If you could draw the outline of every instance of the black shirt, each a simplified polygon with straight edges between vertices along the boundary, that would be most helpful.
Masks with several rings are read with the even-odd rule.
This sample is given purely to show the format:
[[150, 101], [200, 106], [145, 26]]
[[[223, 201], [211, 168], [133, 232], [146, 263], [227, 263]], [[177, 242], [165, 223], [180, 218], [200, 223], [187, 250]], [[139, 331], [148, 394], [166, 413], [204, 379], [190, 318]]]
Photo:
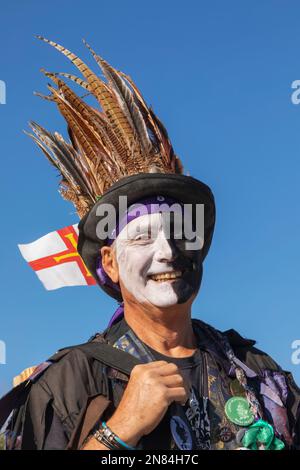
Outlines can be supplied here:
[[209, 444], [209, 425], [208, 418], [205, 414], [207, 411], [207, 398], [203, 397], [206, 390], [204, 372], [204, 356], [201, 350], [197, 349], [193, 355], [181, 358], [166, 356], [154, 350], [151, 347], [144, 345], [151, 353], [155, 360], [163, 360], [177, 365], [184, 379], [185, 383], [190, 391], [189, 398], [185, 406], [175, 403], [170, 406], [168, 411], [156, 429], [150, 435], [143, 438], [143, 448], [155, 449], [162, 449], [179, 448], [183, 450], [189, 450], [196, 448], [206, 448]]
[[202, 359], [201, 354], [199, 348], [190, 356], [181, 358], [166, 356], [154, 350], [148, 346], [146, 346], [150, 351], [156, 360], [159, 361], [161, 360], [176, 364], [180, 370], [183, 376], [186, 384], [192, 384], [198, 390], [200, 390], [201, 382], [201, 367]]

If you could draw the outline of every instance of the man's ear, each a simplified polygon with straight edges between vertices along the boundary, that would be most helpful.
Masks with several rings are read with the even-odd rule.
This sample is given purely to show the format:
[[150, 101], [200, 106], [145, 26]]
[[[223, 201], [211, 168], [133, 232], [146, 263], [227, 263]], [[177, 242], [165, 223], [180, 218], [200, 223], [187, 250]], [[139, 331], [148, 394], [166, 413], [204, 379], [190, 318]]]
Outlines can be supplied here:
[[119, 273], [117, 261], [115, 251], [112, 247], [108, 246], [103, 246], [100, 251], [102, 259], [102, 264], [103, 268], [106, 273], [114, 283], [118, 283], [119, 281]]

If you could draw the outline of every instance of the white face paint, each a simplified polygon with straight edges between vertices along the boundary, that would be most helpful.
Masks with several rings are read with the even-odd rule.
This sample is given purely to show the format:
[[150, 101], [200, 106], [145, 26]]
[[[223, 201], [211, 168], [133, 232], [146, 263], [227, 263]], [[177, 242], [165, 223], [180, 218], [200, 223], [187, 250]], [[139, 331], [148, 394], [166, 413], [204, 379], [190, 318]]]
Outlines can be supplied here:
[[186, 301], [191, 295], [197, 291], [200, 285], [202, 272], [202, 265], [195, 267], [193, 263], [196, 257], [199, 261], [199, 254], [190, 254], [184, 253], [183, 240], [173, 240], [167, 239], [163, 226], [163, 214], [155, 213], [139, 217], [130, 222], [120, 233], [114, 242], [120, 278], [126, 289], [141, 303], [148, 303], [160, 307], [168, 307]]

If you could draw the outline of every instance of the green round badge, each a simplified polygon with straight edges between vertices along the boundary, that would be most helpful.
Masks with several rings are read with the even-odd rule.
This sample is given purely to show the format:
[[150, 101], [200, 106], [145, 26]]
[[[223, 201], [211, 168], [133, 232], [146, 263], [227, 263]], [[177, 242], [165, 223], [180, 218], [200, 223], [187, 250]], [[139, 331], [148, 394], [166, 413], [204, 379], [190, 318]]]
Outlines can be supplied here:
[[231, 398], [226, 402], [225, 407], [225, 412], [228, 419], [232, 422], [240, 426], [249, 426], [254, 420], [254, 416], [249, 406], [248, 402], [244, 397], [236, 396]]

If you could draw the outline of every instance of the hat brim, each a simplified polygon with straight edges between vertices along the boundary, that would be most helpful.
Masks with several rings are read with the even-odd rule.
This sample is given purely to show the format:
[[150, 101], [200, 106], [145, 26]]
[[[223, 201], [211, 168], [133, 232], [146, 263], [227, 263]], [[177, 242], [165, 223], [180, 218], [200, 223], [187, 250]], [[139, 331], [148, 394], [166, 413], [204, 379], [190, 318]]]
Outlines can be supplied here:
[[109, 295], [119, 301], [122, 300], [121, 294], [109, 286], [101, 285], [96, 272], [100, 249], [105, 245], [107, 240], [102, 240], [97, 237], [96, 227], [102, 217], [97, 214], [97, 210], [101, 204], [112, 204], [115, 208], [118, 215], [119, 199], [120, 196], [127, 196], [128, 207], [142, 199], [153, 196], [159, 195], [172, 198], [185, 204], [204, 204], [204, 244], [202, 250], [202, 260], [204, 260], [209, 250], [211, 244], [215, 223], [215, 207], [214, 198], [212, 192], [208, 186], [202, 182], [190, 176], [173, 174], [157, 173], [142, 173], [123, 178], [113, 185], [104, 194], [101, 198], [84, 217], [79, 224], [79, 228], [78, 251], [90, 272], [103, 290]]

